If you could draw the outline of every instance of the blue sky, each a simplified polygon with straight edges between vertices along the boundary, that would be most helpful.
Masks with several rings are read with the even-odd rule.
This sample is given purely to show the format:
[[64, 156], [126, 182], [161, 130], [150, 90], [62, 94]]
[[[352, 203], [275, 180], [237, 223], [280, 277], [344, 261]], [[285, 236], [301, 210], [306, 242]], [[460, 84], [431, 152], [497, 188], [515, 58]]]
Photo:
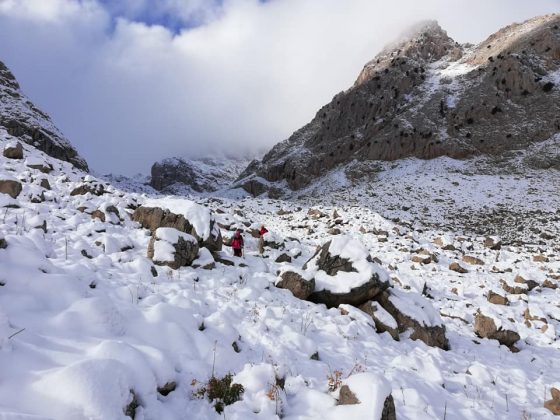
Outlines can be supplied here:
[[97, 172], [131, 173], [148, 172], [153, 161], [171, 156], [196, 156], [218, 154], [251, 154], [268, 149], [311, 120], [315, 113], [337, 93], [351, 86], [364, 64], [410, 25], [422, 19], [436, 19], [457, 42], [478, 42], [505, 25], [560, 10], [560, 0], [271, 0], [264, 2], [260, 0], [0, 0], [0, 60], [11, 68], [26, 94], [48, 114]]

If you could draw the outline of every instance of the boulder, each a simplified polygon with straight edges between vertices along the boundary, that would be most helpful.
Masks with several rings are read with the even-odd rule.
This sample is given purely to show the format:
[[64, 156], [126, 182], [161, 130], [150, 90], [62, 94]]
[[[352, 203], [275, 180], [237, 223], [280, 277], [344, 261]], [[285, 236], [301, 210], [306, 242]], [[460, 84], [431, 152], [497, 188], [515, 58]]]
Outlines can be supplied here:
[[9, 159], [23, 159], [23, 148], [21, 143], [17, 142], [16, 144], [9, 144], [4, 148], [3, 152], [3, 156]]
[[158, 228], [154, 233], [149, 243], [147, 255], [156, 265], [166, 265], [173, 269], [177, 269], [184, 266], [190, 266], [196, 260], [199, 250], [198, 242], [194, 237], [190, 235], [173, 228]]
[[6, 240], [4, 238], [0, 237], [0, 249], [4, 249], [7, 248], [8, 245]]
[[502, 245], [502, 243], [500, 239], [496, 237], [486, 237], [483, 242], [483, 245], [487, 248], [489, 248], [493, 250], [500, 250]]
[[432, 257], [429, 255], [413, 255], [411, 259], [412, 261], [413, 262], [423, 264], [430, 264], [432, 261]]
[[89, 193], [96, 196], [100, 196], [106, 193], [104, 185], [100, 183], [96, 182], [89, 183], [85, 183], [78, 186], [72, 190], [70, 194], [71, 196], [82, 195]]
[[551, 393], [552, 399], [550, 400], [545, 401], [544, 406], [547, 409], [553, 414], [558, 416], [559, 414], [560, 416], [560, 390], [554, 387], [552, 387], [550, 391]]
[[449, 265], [449, 269], [456, 272], [461, 273], [461, 274], [468, 273], [468, 270], [463, 267], [458, 263], [456, 262], [454, 262]]
[[41, 187], [47, 190], [51, 190], [51, 187], [49, 182], [47, 178], [43, 178], [42, 180], [41, 178], [40, 185]]
[[204, 236], [203, 232], [198, 232], [193, 223], [186, 218], [184, 214], [174, 213], [169, 210], [158, 207], [151, 207], [141, 206], [136, 209], [132, 216], [132, 220], [138, 222], [144, 228], [146, 228], [153, 232], [157, 229], [163, 227], [173, 228], [193, 236], [198, 240], [199, 246], [208, 248], [211, 252], [216, 252], [221, 251], [223, 243], [221, 233], [214, 219], [210, 217], [208, 219], [209, 226], [206, 227], [209, 229], [208, 235]]
[[438, 347], [444, 350], [449, 350], [449, 344], [446, 334], [445, 326], [441, 322], [439, 316], [429, 301], [419, 294], [411, 292], [407, 293], [401, 292], [391, 289], [380, 294], [374, 299], [396, 320], [399, 333], [411, 332], [410, 338], [414, 340], [421, 340], [426, 344], [433, 347]]
[[487, 299], [490, 303], [498, 305], [508, 305], [509, 303], [507, 297], [501, 295], [490, 290], [487, 295]]
[[314, 279], [306, 280], [304, 277], [297, 273], [292, 271], [286, 271], [281, 275], [281, 279], [277, 284], [276, 282], [276, 287], [284, 289], [290, 290], [294, 296], [305, 301], [315, 289], [315, 283]]
[[471, 265], [483, 265], [485, 264], [483, 260], [480, 259], [473, 256], [465, 255], [462, 258], [463, 261]]
[[536, 262], [541, 262], [545, 263], [549, 262], [549, 258], [544, 255], [538, 254], [540, 255], [534, 255], [533, 257], [533, 261]]
[[338, 405], [355, 405], [360, 403], [356, 396], [350, 389], [348, 385], [342, 385], [340, 389], [339, 394]]
[[389, 287], [388, 274], [378, 265], [373, 263], [368, 250], [358, 240], [345, 236], [339, 236], [320, 247], [312, 258], [302, 268], [312, 273], [316, 284], [315, 290], [309, 297], [310, 301], [324, 304], [328, 307], [336, 307], [341, 304], [349, 304], [357, 307], [372, 299], [381, 292]]
[[14, 179], [0, 179], [0, 193], [7, 194], [14, 199], [18, 197], [22, 190], [22, 184], [18, 181]]
[[310, 208], [308, 211], [307, 215], [312, 218], [315, 219], [326, 217], [327, 215], [321, 211], [317, 209]]
[[518, 333], [514, 331], [502, 329], [501, 325], [498, 329], [494, 319], [485, 315], [478, 311], [475, 317], [474, 331], [477, 335], [482, 338], [494, 339], [511, 349], [516, 342], [520, 340], [520, 337]]
[[104, 212], [98, 209], [96, 210], [95, 210], [91, 213], [91, 217], [92, 219], [96, 219], [96, 218], [104, 222], [106, 221], [106, 217]]
[[[333, 417], [340, 418], [354, 418], [358, 412], [363, 414], [359, 417], [384, 420], [396, 420], [396, 414], [394, 402], [391, 392], [392, 389], [390, 384], [384, 377], [367, 372], [352, 375], [345, 379], [340, 387], [337, 406], [334, 408]], [[354, 405], [358, 405], [362, 405], [359, 411], [348, 410], [343, 406]]]
[[394, 340], [399, 341], [399, 334], [397, 321], [377, 302], [373, 301], [369, 301], [359, 307], [359, 309], [370, 315], [375, 323], [376, 329], [378, 333], [388, 332]]
[[285, 253], [282, 254], [276, 258], [275, 262], [277, 263], [281, 263], [285, 262], [290, 263], [292, 262], [292, 257]]

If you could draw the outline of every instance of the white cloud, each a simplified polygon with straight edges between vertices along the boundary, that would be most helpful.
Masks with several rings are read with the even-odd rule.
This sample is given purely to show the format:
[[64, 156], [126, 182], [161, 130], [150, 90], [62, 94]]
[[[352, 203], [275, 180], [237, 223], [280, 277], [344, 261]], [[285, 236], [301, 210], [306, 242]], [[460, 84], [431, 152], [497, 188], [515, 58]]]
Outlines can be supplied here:
[[[504, 25], [554, 10], [558, 0], [527, 1], [523, 0], [455, 1], [452, 9], [445, 0], [387, 2], [367, 0], [274, 0], [264, 3], [254, 0], [226, 0], [220, 7], [216, 1], [127, 0], [119, 20], [110, 18], [116, 11], [92, 0], [0, 0], [0, 38], [8, 41], [0, 43], [0, 59], [12, 68], [27, 94], [48, 112], [96, 170], [122, 172], [147, 171], [154, 160], [171, 155], [204, 154], [214, 150], [226, 153], [244, 152], [271, 146], [311, 119], [316, 111], [334, 95], [352, 84], [362, 66], [409, 24], [419, 19], [434, 18], [459, 42], [477, 41]], [[132, 20], [143, 16], [148, 5], [157, 7], [155, 14], [184, 13], [184, 21], [203, 16], [207, 23], [175, 34], [162, 26], [149, 26]]]

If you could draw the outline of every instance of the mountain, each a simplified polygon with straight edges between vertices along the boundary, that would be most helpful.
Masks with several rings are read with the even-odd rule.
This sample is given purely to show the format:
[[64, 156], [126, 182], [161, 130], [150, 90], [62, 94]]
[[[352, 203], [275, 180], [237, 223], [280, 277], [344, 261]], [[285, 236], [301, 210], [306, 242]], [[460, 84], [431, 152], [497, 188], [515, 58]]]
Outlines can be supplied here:
[[[256, 196], [266, 191], [272, 196], [291, 190], [298, 190], [318, 180], [331, 170], [353, 165], [357, 162], [390, 161], [411, 157], [430, 159], [442, 156], [463, 159], [479, 156], [508, 157], [512, 151], [523, 151], [536, 143], [551, 139], [560, 131], [560, 14], [553, 14], [532, 19], [520, 24], [507, 26], [476, 46], [460, 45], [451, 39], [435, 21], [426, 22], [414, 28], [400, 41], [388, 47], [366, 65], [351, 88], [336, 95], [331, 102], [319, 110], [311, 122], [274, 147], [259, 161], [252, 162], [237, 180], [237, 184]], [[527, 156], [524, 164], [536, 168], [560, 168], [557, 141], [552, 141], [547, 149], [537, 155]]]
[[162, 192], [182, 195], [195, 193], [212, 192], [228, 187], [234, 181], [235, 181], [243, 170], [250, 163], [250, 159], [223, 156], [221, 157], [209, 157], [194, 159], [181, 158], [177, 157], [165, 159], [154, 164], [151, 169], [151, 178], [150, 185], [155, 189]]
[[4, 64], [0, 61], [0, 125], [12, 136], [39, 149], [52, 157], [72, 163], [75, 167], [87, 171], [88, 167], [87, 162], [79, 155], [77, 151], [55, 126], [47, 114], [39, 109], [21, 92], [20, 87], [15, 77]]

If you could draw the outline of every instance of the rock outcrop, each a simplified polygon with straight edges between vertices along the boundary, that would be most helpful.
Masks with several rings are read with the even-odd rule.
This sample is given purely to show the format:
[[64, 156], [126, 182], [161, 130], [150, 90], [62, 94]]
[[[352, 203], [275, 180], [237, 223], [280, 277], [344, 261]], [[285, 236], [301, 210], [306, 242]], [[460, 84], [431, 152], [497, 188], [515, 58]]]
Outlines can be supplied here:
[[16, 78], [4, 64], [0, 61], [0, 125], [12, 136], [24, 142], [33, 146], [51, 156], [58, 159], [70, 162], [76, 167], [87, 172], [88, 166], [86, 162], [58, 129], [54, 125], [47, 114], [38, 109], [21, 91]]
[[456, 43], [433, 21], [418, 27], [402, 41], [387, 48], [364, 67], [353, 87], [336, 95], [330, 103], [322, 108], [311, 122], [277, 145], [259, 161], [253, 161], [239, 177], [237, 184], [255, 195], [286, 185], [293, 190], [301, 189], [333, 169], [355, 161], [394, 160], [409, 157], [428, 159], [443, 156], [461, 159], [479, 155], [501, 156], [510, 151], [528, 147], [534, 143], [551, 139], [560, 129], [560, 14], [534, 18], [521, 24], [514, 24], [502, 29], [475, 47], [468, 48]]
[[177, 269], [184, 266], [190, 266], [196, 259], [198, 255], [199, 249], [198, 243], [196, 239], [190, 235], [184, 233], [172, 228], [158, 228], [154, 233], [151, 239], [148, 247], [147, 256], [157, 265], [166, 265], [173, 269]]

